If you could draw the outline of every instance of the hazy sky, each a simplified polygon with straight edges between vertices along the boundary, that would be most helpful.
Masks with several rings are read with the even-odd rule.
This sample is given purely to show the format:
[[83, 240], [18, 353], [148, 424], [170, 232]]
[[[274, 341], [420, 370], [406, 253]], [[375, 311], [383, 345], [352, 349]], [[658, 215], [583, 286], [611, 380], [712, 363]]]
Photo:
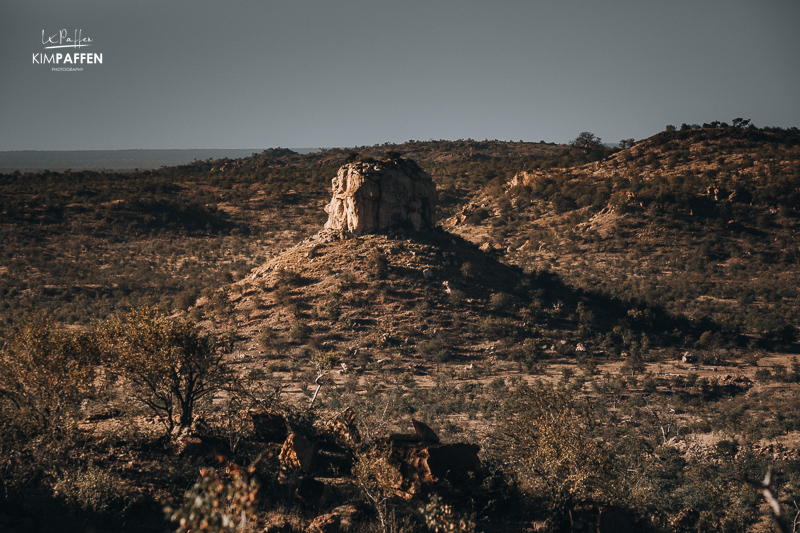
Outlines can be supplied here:
[[[759, 126], [800, 126], [800, 1], [796, 0], [605, 0], [382, 1], [378, 0], [0, 0], [0, 150], [43, 150], [161, 148], [240, 148], [349, 146], [415, 140], [464, 138], [567, 142], [582, 131], [591, 131], [607, 142], [651, 136], [668, 125], [748, 118]], [[83, 65], [83, 72], [55, 72], [50, 69], [72, 65], [33, 64], [34, 53], [102, 52], [103, 64]], [[42, 41], [64, 29], [92, 39], [91, 47], [45, 50]]]

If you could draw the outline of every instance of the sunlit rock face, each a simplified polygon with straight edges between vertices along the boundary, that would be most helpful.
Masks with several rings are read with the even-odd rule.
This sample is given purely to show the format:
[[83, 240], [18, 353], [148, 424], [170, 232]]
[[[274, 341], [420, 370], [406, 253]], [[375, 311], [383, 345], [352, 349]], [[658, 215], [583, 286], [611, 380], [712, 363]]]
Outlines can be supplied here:
[[332, 181], [332, 199], [325, 209], [329, 216], [324, 229], [359, 234], [369, 233], [409, 224], [418, 231], [435, 225], [436, 188], [431, 177], [412, 161], [397, 158], [387, 161], [349, 163], [341, 167]]

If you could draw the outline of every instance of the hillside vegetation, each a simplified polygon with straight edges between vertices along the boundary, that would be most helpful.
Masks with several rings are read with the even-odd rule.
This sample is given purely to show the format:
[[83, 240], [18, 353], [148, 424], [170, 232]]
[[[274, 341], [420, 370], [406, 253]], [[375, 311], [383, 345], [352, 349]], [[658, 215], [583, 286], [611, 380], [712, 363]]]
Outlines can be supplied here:
[[[797, 531], [800, 470], [799, 294], [800, 131], [752, 127], [737, 119], [735, 127], [719, 123], [673, 128], [625, 147], [489, 141], [416, 141], [302, 155], [278, 148], [238, 160], [213, 160], [137, 173], [66, 172], [0, 175], [0, 322], [0, 529], [7, 531], [455, 531], [540, 531], [767, 532], [780, 520], [785, 531]], [[434, 178], [440, 198], [438, 228], [423, 232], [401, 229], [354, 238], [322, 232], [331, 179], [345, 161], [411, 157]], [[777, 520], [755, 484], [768, 470], [783, 516]]]

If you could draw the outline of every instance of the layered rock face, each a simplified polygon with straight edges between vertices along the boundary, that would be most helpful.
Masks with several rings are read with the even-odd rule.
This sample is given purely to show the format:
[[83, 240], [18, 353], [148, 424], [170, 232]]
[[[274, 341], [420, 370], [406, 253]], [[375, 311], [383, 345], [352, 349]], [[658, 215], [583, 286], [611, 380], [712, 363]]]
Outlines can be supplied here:
[[332, 182], [332, 199], [325, 209], [329, 216], [324, 229], [359, 234], [370, 233], [409, 223], [417, 230], [435, 226], [436, 189], [431, 177], [412, 161], [400, 159], [386, 161], [350, 163], [341, 167]]

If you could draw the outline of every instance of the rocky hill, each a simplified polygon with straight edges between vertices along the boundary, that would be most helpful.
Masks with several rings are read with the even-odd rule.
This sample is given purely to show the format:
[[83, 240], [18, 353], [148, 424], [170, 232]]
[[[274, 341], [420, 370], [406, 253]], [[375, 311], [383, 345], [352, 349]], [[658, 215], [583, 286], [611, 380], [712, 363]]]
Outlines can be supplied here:
[[791, 280], [799, 275], [796, 267], [800, 170], [800, 136], [796, 131], [744, 129], [727, 127], [664, 132], [594, 163], [567, 169], [521, 171], [505, 183], [478, 194], [459, 214], [444, 222], [444, 227], [501, 255], [506, 263], [559, 273], [570, 285], [599, 291], [613, 297], [662, 306], [671, 313], [695, 321], [705, 316], [718, 324], [707, 326], [726, 339], [723, 345], [790, 343], [797, 339], [798, 308], [794, 304], [798, 295]]
[[[332, 200], [325, 209], [330, 216], [321, 232], [282, 252], [224, 291], [235, 315], [238, 334], [246, 339], [240, 345], [240, 355], [255, 358], [277, 344], [288, 357], [307, 365], [314, 349], [347, 368], [366, 367], [378, 361], [390, 368], [419, 370], [437, 368], [444, 362], [481, 366], [489, 359], [510, 368], [536, 367], [540, 358], [577, 355], [582, 358], [606, 358], [627, 349], [614, 329], [621, 327], [637, 338], [650, 335], [654, 345], [667, 346], [675, 335], [669, 328], [678, 328], [686, 335], [701, 335], [690, 322], [670, 317], [659, 307], [607, 297], [594, 290], [571, 287], [552, 274], [502, 262], [496, 248], [471, 242], [433, 226], [435, 195], [430, 179], [413, 163], [396, 159], [382, 162], [349, 164], [341, 168], [333, 180]], [[209, 301], [205, 298], [195, 313], [209, 309]], [[631, 317], [630, 308], [640, 313]]]
[[[0, 233], [6, 246], [0, 267], [0, 404], [0, 527], [13, 531], [169, 531], [163, 514], [243, 520], [256, 531], [646, 531], [769, 531], [772, 511], [745, 479], [760, 479], [773, 466], [772, 488], [790, 513], [800, 466], [797, 252], [800, 153], [797, 130], [743, 128], [742, 124], [666, 131], [621, 150], [584, 151], [549, 144], [464, 141], [413, 142], [304, 156], [277, 149], [236, 161], [210, 161], [130, 175], [76, 173], [0, 176]], [[202, 375], [194, 404], [178, 396]], [[50, 386], [73, 376], [74, 386]], [[49, 310], [52, 318], [29, 314]]]
[[271, 345], [283, 345], [286, 352], [299, 359], [309, 346], [328, 354], [346, 368], [366, 367], [377, 363], [421, 372], [446, 362], [481, 363], [505, 331], [524, 330], [524, 319], [516, 311], [527, 306], [531, 280], [519, 269], [509, 267], [477, 249], [475, 245], [434, 227], [435, 192], [430, 179], [412, 162], [396, 159], [367, 164], [358, 163], [344, 166], [333, 180], [333, 196], [326, 210], [330, 217], [320, 232], [272, 258], [231, 287], [229, 297], [237, 317], [238, 333], [250, 339], [243, 353], [255, 356]]

